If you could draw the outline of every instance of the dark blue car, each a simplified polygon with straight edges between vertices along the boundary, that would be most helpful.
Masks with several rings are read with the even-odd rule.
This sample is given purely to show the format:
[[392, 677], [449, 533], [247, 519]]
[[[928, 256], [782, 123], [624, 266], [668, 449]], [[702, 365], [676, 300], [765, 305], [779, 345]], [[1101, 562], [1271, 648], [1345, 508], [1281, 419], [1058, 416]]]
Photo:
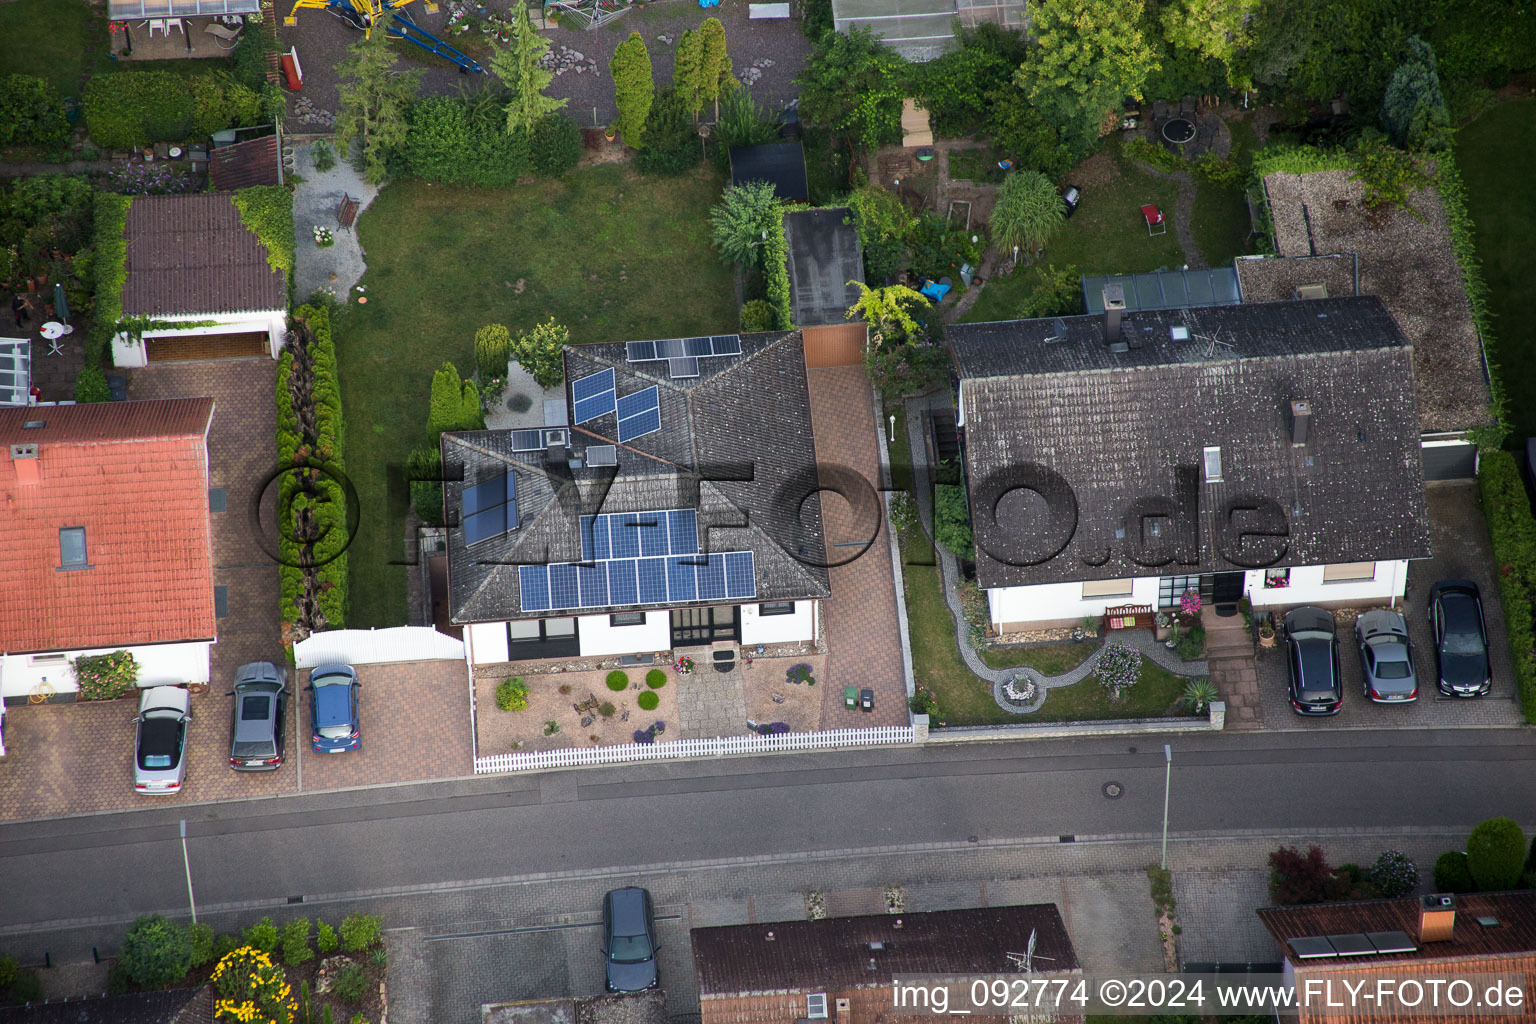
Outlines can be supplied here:
[[307, 689], [310, 695], [310, 705], [313, 749], [320, 753], [339, 753], [360, 748], [359, 683], [354, 669], [346, 664], [321, 665], [312, 671]]
[[634, 992], [656, 987], [659, 981], [656, 958], [658, 948], [651, 895], [645, 888], [627, 887], [608, 892], [604, 898], [602, 912], [602, 950], [606, 961], [605, 984], [609, 992]]

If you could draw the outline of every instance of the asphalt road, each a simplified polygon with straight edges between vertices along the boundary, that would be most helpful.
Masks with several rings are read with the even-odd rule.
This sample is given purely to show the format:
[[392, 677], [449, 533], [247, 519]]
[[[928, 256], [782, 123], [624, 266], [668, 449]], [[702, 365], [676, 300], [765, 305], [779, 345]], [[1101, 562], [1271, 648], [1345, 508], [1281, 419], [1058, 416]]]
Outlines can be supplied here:
[[[42, 933], [89, 929], [119, 935], [117, 924], [147, 911], [183, 913], [188, 903], [177, 822], [188, 818], [190, 864], [200, 910], [270, 907], [302, 895], [309, 901], [562, 872], [884, 847], [1061, 837], [1145, 837], [1161, 830], [1164, 772], [1162, 741], [1154, 736], [1087, 741], [978, 744], [623, 766], [200, 806], [144, 810], [5, 825], [0, 839], [0, 946], [23, 948]], [[1300, 732], [1177, 738], [1172, 779], [1171, 830], [1175, 836], [1266, 834], [1304, 841], [1314, 832], [1343, 829], [1467, 826], [1499, 813], [1530, 821], [1536, 800], [1536, 743], [1528, 732], [1458, 730], [1437, 732]], [[1119, 782], [1124, 795], [1109, 800], [1102, 789]]]

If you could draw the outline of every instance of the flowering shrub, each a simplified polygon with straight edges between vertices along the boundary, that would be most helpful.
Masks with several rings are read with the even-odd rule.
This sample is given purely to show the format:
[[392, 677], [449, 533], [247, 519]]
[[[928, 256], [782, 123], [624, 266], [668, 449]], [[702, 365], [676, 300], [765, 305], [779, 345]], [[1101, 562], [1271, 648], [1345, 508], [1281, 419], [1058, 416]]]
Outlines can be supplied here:
[[215, 1020], [239, 1022], [243, 1024], [289, 1024], [298, 1005], [291, 998], [291, 987], [287, 984], [282, 968], [272, 963], [268, 954], [247, 946], [239, 948], [222, 958], [212, 973], [211, 979], [221, 998], [215, 999]]
[[913, 714], [926, 714], [932, 716], [936, 715], [938, 705], [936, 697], [930, 689], [922, 685], [918, 685], [909, 701], [909, 707]]
[[674, 670], [680, 674], [690, 674], [694, 669], [694, 660], [690, 657], [685, 655], [678, 657], [674, 665]]
[[118, 698], [134, 687], [137, 681], [138, 668], [132, 654], [124, 649], [109, 654], [92, 656], [81, 656], [74, 662], [74, 671], [79, 687], [79, 700], [109, 700]]
[[1095, 669], [1098, 680], [1108, 690], [1112, 700], [1121, 700], [1125, 692], [1138, 681], [1143, 656], [1139, 650], [1121, 641], [1110, 641], [1104, 645]]
[[899, 532], [909, 529], [918, 523], [918, 514], [915, 501], [909, 493], [902, 491], [891, 496], [889, 507], [889, 516], [892, 526]]
[[134, 161], [114, 168], [107, 172], [106, 190], [125, 195], [152, 195], [184, 193], [193, 189], [195, 182], [191, 175], [166, 165]]
[[815, 685], [816, 681], [813, 676], [811, 666], [805, 663], [793, 665], [786, 673], [786, 682], [793, 684], [802, 684]]
[[1419, 885], [1419, 874], [1415, 862], [1399, 850], [1386, 850], [1380, 854], [1370, 874], [1370, 882], [1387, 898], [1397, 898], [1415, 893]]
[[334, 235], [331, 229], [320, 225], [315, 225], [313, 229], [313, 236], [317, 247], [328, 247], [334, 244]]
[[1183, 615], [1192, 617], [1200, 614], [1202, 607], [1202, 599], [1197, 591], [1190, 589], [1183, 592], [1180, 598], [1180, 610]]

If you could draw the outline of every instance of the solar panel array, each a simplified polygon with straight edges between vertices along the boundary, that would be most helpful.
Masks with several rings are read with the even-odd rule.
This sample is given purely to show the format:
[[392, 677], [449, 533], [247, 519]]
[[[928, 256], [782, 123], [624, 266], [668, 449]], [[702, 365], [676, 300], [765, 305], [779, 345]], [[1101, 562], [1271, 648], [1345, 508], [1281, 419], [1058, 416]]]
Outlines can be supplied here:
[[753, 599], [756, 595], [754, 553], [732, 552], [705, 556], [700, 554], [642, 558], [623, 558], [592, 562], [528, 566], [520, 566], [521, 609], [525, 612]]
[[618, 439], [621, 444], [661, 429], [658, 385], [623, 397], [617, 400]]
[[626, 355], [629, 362], [643, 362], [691, 357], [695, 358], [740, 355], [742, 351], [739, 335], [679, 338], [650, 341], [633, 341], [626, 343]]
[[0, 340], [0, 406], [27, 406], [30, 399], [30, 341], [22, 339], [10, 340]]
[[462, 498], [462, 518], [465, 543], [471, 545], [500, 535], [518, 527], [518, 515], [515, 500], [515, 476], [503, 473], [465, 488]]
[[1287, 940], [1288, 946], [1297, 959], [1308, 960], [1333, 958], [1347, 956], [1373, 956], [1414, 952], [1418, 948], [1410, 937], [1403, 931], [1374, 932], [1295, 937]]
[[583, 423], [605, 414], [614, 412], [616, 397], [615, 369], [609, 368], [575, 380], [572, 385], [572, 396], [574, 401], [573, 422], [577, 424]]
[[699, 549], [696, 511], [691, 509], [581, 516], [579, 523], [583, 561], [608, 559], [697, 554]]

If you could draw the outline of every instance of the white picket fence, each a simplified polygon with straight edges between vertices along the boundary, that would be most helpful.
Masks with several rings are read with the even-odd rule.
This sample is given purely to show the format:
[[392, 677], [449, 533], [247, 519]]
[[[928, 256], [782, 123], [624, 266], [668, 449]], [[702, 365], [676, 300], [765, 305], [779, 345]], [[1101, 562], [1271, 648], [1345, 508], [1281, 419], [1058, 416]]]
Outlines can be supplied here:
[[631, 762], [635, 761], [709, 757], [731, 755], [913, 743], [913, 727], [882, 726], [772, 735], [753, 735], [689, 739], [648, 744], [633, 744], [511, 753], [475, 758], [476, 775], [516, 771]]

